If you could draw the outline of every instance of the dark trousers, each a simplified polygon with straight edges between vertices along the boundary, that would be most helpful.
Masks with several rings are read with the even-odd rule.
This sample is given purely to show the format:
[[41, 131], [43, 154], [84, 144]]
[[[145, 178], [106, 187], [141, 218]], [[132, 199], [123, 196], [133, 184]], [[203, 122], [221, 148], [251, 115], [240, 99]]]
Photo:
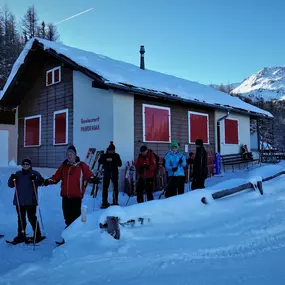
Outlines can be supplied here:
[[[33, 229], [34, 233], [36, 236], [40, 236], [41, 234], [39, 224], [37, 220], [36, 211], [36, 206], [20, 206], [19, 209], [17, 205], [16, 208], [16, 209], [18, 217], [18, 236], [22, 235], [23, 231], [22, 233], [23, 230], [25, 234], [27, 224], [26, 217], [27, 214], [28, 218], [28, 219]], [[36, 229], [36, 227], [37, 228], [37, 232]]]
[[66, 228], [74, 221], [79, 217], [81, 216], [81, 207], [82, 199], [80, 198], [71, 198], [63, 197], [62, 200], [62, 206], [64, 218], [65, 220]]
[[193, 178], [192, 185], [191, 183], [191, 188], [192, 190], [199, 189], [204, 189], [205, 187], [204, 182], [205, 184], [205, 179], [203, 178]]
[[170, 197], [172, 196], [184, 194], [184, 188], [185, 180], [185, 176], [169, 176], [167, 188], [166, 186], [165, 197], [166, 198]]
[[116, 204], [118, 203], [118, 175], [111, 176], [109, 175], [105, 175], [103, 179], [103, 185], [102, 198], [102, 202], [103, 204], [107, 204], [108, 202], [108, 190], [110, 183], [111, 180], [113, 184], [113, 203]]
[[154, 180], [153, 178], [149, 178], [139, 177], [137, 181], [136, 189], [137, 191], [137, 202], [140, 203], [144, 202], [144, 193], [148, 194], [147, 195], [147, 201], [154, 200], [153, 193], [153, 186]]

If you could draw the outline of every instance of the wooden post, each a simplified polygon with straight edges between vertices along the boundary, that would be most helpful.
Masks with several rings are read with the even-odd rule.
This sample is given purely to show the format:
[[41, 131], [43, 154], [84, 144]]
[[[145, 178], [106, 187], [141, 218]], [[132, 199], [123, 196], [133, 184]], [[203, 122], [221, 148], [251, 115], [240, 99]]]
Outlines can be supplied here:
[[[246, 183], [233, 188], [226, 189], [216, 192], [212, 194], [213, 199], [217, 199], [240, 192], [249, 188], [253, 188], [254, 186], [250, 183]], [[262, 181], [258, 181], [257, 184], [258, 189], [261, 195], [265, 194], [264, 193], [263, 190], [263, 186], [262, 182], [265, 182], [273, 179], [277, 177], [285, 174], [285, 171], [282, 171], [274, 175], [262, 179]], [[204, 204], [208, 204], [206, 197], [202, 197], [201, 202]]]
[[119, 219], [118, 217], [110, 216], [108, 216], [107, 219], [107, 232], [116, 239], [119, 240], [120, 238], [120, 234]]
[[257, 184], [258, 189], [261, 195], [263, 195], [263, 188], [262, 181], [258, 181]]
[[249, 188], [253, 188], [252, 187], [251, 183], [246, 183], [233, 188], [226, 189], [218, 192], [213, 193], [212, 195], [213, 199], [217, 199], [222, 198], [226, 196], [234, 194], [242, 191]]

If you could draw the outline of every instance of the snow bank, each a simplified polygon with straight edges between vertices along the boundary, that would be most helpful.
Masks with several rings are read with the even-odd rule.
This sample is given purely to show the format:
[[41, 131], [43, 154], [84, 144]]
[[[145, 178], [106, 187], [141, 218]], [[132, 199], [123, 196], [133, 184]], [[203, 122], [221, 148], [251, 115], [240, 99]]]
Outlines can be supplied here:
[[137, 66], [124, 62], [112, 59], [105, 56], [95, 54], [95, 53], [82, 50], [46, 40], [36, 38], [28, 41], [24, 49], [15, 63], [8, 79], [3, 89], [2, 96], [4, 95], [25, 58], [32, 46], [35, 40], [39, 41], [43, 45], [45, 49], [51, 49], [57, 52], [58, 54], [63, 55], [75, 62], [79, 65], [86, 68], [102, 77], [106, 83], [125, 84], [131, 85], [138, 88], [160, 92], [164, 92], [188, 100], [204, 103], [223, 106], [227, 108], [232, 107], [267, 115], [273, 117], [270, 113], [247, 103], [237, 98], [208, 86], [173, 76], [149, 70], [142, 70]]
[[285, 171], [285, 170], [284, 166], [280, 165], [267, 165], [255, 169], [249, 172], [246, 178], [247, 179], [252, 179], [252, 177], [262, 177], [262, 179], [263, 179], [276, 174], [280, 172]]
[[[124, 207], [116, 206], [94, 212], [89, 212], [86, 223], [81, 222], [80, 218], [64, 231], [63, 236], [66, 240], [66, 244], [54, 250], [52, 256], [48, 258], [45, 251], [54, 231], [60, 231], [62, 227], [56, 214], [61, 202], [58, 196], [58, 185], [42, 189], [46, 195], [42, 204], [48, 233], [48, 239], [42, 242], [33, 252], [30, 246], [9, 247], [0, 241], [0, 271], [12, 263], [20, 265], [0, 277], [0, 284], [24, 285], [37, 283], [42, 284], [80, 284], [139, 285], [190, 284], [211, 285], [230, 284], [234, 285], [243, 284], [247, 285], [285, 284], [282, 259], [285, 253], [284, 204], [285, 199], [284, 176], [264, 183], [265, 193], [270, 187], [272, 195], [261, 196], [252, 191], [243, 195], [239, 195], [232, 199], [222, 199], [208, 207], [199, 202], [203, 195], [210, 199], [210, 192], [246, 182], [250, 179], [261, 177], [267, 171], [273, 173], [279, 171], [276, 165], [258, 169], [262, 173], [250, 171], [247, 178], [229, 180], [203, 190], [192, 191], [176, 197]], [[119, 216], [122, 221], [142, 216], [151, 218], [151, 222], [141, 226], [121, 228], [121, 240], [116, 240], [105, 231], [98, 228], [98, 223], [103, 221], [110, 215]], [[16, 223], [15, 216], [1, 225], [3, 210], [0, 204], [0, 228], [7, 230], [10, 226], [10, 221], [14, 220], [14, 227]], [[8, 188], [0, 188], [0, 202], [3, 198], [7, 201]], [[52, 200], [47, 200], [53, 195]], [[4, 197], [1, 196], [4, 189]]]

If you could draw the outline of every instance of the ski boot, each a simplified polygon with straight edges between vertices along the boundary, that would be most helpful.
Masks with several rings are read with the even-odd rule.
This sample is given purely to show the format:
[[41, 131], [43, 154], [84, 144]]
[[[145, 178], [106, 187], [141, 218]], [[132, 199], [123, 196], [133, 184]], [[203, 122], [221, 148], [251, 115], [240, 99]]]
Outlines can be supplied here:
[[109, 207], [110, 205], [107, 201], [107, 203], [104, 202], [102, 203], [100, 208], [103, 209], [105, 209]]
[[20, 243], [26, 242], [27, 240], [25, 234], [19, 233], [18, 236], [17, 236], [11, 241], [6, 240], [6, 244], [7, 243], [11, 244], [16, 245]]

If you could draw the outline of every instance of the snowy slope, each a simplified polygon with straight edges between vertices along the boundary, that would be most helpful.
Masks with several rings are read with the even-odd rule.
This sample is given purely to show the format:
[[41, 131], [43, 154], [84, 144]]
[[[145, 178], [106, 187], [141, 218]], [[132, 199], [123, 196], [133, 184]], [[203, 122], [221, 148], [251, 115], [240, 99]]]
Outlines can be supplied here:
[[283, 100], [285, 99], [285, 66], [277, 66], [275, 67], [266, 67], [251, 76], [243, 81], [241, 85], [234, 89], [233, 92], [234, 93], [249, 97], [253, 99], [257, 97], [265, 98], [264, 100], [276, 99]]
[[[284, 176], [263, 184], [265, 195], [261, 196], [252, 189], [233, 196], [212, 202], [206, 207], [199, 202], [200, 197], [214, 191], [251, 180], [258, 176], [265, 176], [284, 170], [284, 164], [259, 168], [250, 172], [234, 173], [234, 180], [228, 180], [200, 191], [193, 191], [178, 197], [126, 207], [112, 207], [104, 211], [90, 211], [85, 224], [78, 219], [63, 235], [67, 243], [52, 252], [50, 239], [45, 241], [33, 252], [31, 246], [21, 245], [12, 248], [0, 241], [0, 269], [4, 275], [0, 276], [0, 284], [116, 284], [128, 285], [193, 284], [206, 285], [237, 284], [260, 285], [266, 284], [283, 285], [285, 281], [284, 269], [285, 239], [285, 204]], [[55, 214], [60, 210], [57, 185], [42, 189], [42, 206], [47, 227], [48, 236], [58, 234], [62, 227], [62, 219]], [[115, 240], [105, 232], [98, 229], [98, 222], [103, 220], [108, 214], [117, 214], [124, 220], [140, 215], [151, 218], [151, 222], [145, 225], [132, 228], [122, 228], [120, 241]], [[7, 214], [8, 221], [0, 221], [0, 229], [8, 231], [15, 227], [14, 216], [9, 218], [12, 212], [12, 207], [6, 204], [12, 198], [7, 196], [9, 190], [2, 183], [0, 201], [5, 202], [5, 208], [0, 207], [0, 215]], [[3, 266], [12, 269], [11, 271], [3, 270]], [[7, 177], [7, 173], [1, 176], [1, 180]], [[30, 257], [30, 263], [22, 262]], [[40, 253], [45, 259], [40, 260]], [[87, 198], [86, 203], [90, 202]]]
[[[164, 92], [188, 100], [216, 105], [220, 105], [229, 108], [233, 107], [266, 115], [272, 117], [269, 112], [262, 110], [239, 99], [217, 90], [201, 84], [169, 75], [149, 70], [142, 70], [137, 66], [124, 62], [116, 60], [100, 55], [94, 53], [63, 45], [58, 43], [36, 38], [46, 49], [51, 49], [57, 52], [58, 54], [63, 55], [82, 66], [102, 77], [106, 83], [125, 84], [131, 85], [142, 89], [160, 93]], [[21, 65], [24, 61], [26, 56], [31, 48], [35, 39], [31, 39], [27, 44], [14, 65], [10, 75], [5, 85], [0, 98], [4, 95]]]

